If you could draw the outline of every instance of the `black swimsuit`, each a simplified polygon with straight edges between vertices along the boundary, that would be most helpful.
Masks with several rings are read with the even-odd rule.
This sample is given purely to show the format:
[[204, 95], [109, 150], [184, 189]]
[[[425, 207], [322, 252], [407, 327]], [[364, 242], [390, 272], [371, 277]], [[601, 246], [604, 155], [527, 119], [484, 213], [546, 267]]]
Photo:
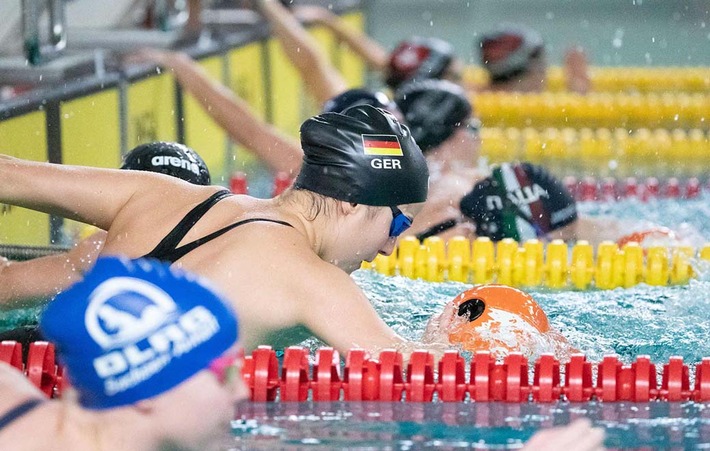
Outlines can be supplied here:
[[44, 399], [34, 398], [25, 401], [12, 409], [0, 417], [0, 431], [7, 426], [32, 410], [40, 404], [44, 402]]
[[227, 189], [216, 193], [192, 209], [156, 247], [149, 253], [144, 256], [146, 258], [154, 258], [166, 262], [174, 263], [188, 253], [200, 246], [239, 226], [257, 221], [274, 223], [290, 227], [294, 227], [287, 222], [264, 218], [250, 218], [236, 222], [199, 239], [178, 247], [180, 242], [194, 225], [204, 216], [211, 207], [221, 200], [232, 195]]

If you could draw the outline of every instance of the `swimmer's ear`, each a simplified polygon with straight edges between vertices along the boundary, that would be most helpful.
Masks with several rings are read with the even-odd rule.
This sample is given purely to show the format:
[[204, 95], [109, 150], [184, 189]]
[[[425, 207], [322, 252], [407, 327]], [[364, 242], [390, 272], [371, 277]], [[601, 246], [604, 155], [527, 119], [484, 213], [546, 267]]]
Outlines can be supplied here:
[[343, 201], [339, 202], [340, 206], [340, 210], [344, 215], [352, 214], [358, 211], [358, 207], [360, 204], [349, 202]]

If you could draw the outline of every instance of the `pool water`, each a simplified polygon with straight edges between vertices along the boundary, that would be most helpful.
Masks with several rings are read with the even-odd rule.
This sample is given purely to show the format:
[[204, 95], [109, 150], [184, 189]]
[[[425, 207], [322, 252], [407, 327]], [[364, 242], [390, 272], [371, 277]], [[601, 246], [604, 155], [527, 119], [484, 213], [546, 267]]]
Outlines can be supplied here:
[[[566, 424], [583, 415], [607, 431], [606, 446], [611, 449], [710, 449], [710, 411], [708, 404], [690, 402], [614, 403], [570, 403], [562, 401], [554, 404], [446, 403], [335, 402], [331, 403], [242, 403], [238, 407], [233, 429], [236, 449], [390, 449], [397, 450], [428, 449], [518, 449], [539, 428]], [[694, 261], [695, 279], [683, 286], [653, 287], [644, 284], [628, 289], [578, 291], [537, 288], [528, 290], [545, 310], [552, 325], [593, 362], [598, 362], [606, 355], [615, 353], [623, 363], [630, 363], [639, 355], [649, 355], [653, 363], [667, 363], [670, 356], [681, 356], [690, 367], [692, 385], [694, 364], [710, 354], [710, 270], [708, 262]], [[441, 311], [445, 303], [472, 285], [457, 283], [434, 283], [400, 277], [386, 277], [371, 271], [357, 271], [353, 276], [386, 322], [405, 338], [418, 340], [430, 316]], [[642, 202], [629, 200], [613, 203], [581, 203], [581, 213], [593, 216], [608, 216], [634, 224], [635, 230], [642, 229], [652, 223], [684, 231], [690, 244], [699, 247], [710, 240], [710, 200], [706, 197], [693, 200]], [[312, 338], [302, 344], [313, 351], [324, 344]], [[540, 352], [550, 351], [545, 348], [533, 351], [531, 363]]]
[[[331, 403], [245, 403], [239, 403], [232, 429], [235, 439], [229, 445], [236, 449], [388, 449], [399, 450], [422, 449], [516, 449], [539, 428], [569, 423], [574, 418], [586, 416], [607, 430], [606, 445], [612, 449], [710, 449], [710, 411], [707, 404], [656, 402], [643, 404], [623, 403], [574, 403], [560, 402], [552, 404], [442, 403], [335, 402]], [[628, 289], [576, 291], [538, 288], [528, 290], [545, 310], [552, 325], [593, 362], [599, 362], [606, 354], [616, 354], [622, 362], [629, 363], [642, 354], [649, 355], [653, 363], [666, 363], [670, 356], [681, 356], [691, 369], [705, 356], [710, 356], [710, 270], [708, 262], [694, 261], [695, 279], [683, 286], [653, 287], [644, 284]], [[409, 339], [418, 341], [429, 318], [469, 285], [460, 283], [433, 283], [399, 277], [386, 277], [371, 271], [357, 271], [352, 275], [384, 320], [400, 334]], [[662, 200], [645, 203], [629, 200], [613, 203], [580, 203], [580, 213], [598, 217], [607, 216], [633, 224], [628, 231], [643, 229], [654, 223], [682, 231], [687, 242], [697, 248], [710, 240], [710, 197], [706, 195], [694, 200]], [[0, 330], [36, 321], [40, 309], [5, 311], [0, 316]], [[312, 338], [302, 344], [313, 351], [323, 344]], [[543, 346], [528, 356], [531, 363], [539, 353], [550, 351]]]
[[605, 445], [610, 449], [710, 449], [710, 410], [706, 404], [657, 402], [651, 403], [579, 403], [534, 404], [474, 403], [309, 402], [305, 403], [242, 403], [237, 406], [237, 421], [233, 422], [232, 429], [235, 436], [234, 449], [246, 450], [265, 449], [297, 450], [304, 449], [380, 449], [403, 450], [428, 449], [518, 449], [539, 428], [567, 424], [576, 418], [587, 417], [606, 431]]

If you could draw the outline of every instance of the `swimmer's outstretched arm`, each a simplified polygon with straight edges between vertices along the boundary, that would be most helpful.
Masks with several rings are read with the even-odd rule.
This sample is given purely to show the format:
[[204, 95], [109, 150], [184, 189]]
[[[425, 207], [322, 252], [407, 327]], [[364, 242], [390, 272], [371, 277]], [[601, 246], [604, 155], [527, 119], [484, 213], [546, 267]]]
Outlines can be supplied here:
[[[414, 350], [427, 350], [439, 356], [445, 349], [451, 349], [445, 324], [440, 325], [437, 317], [429, 329], [423, 340], [419, 342], [404, 339], [386, 324], [379, 316], [363, 292], [347, 274], [332, 265], [325, 263], [320, 265], [317, 275], [307, 271], [300, 271], [299, 279], [308, 286], [308, 293], [304, 294], [306, 301], [301, 309], [302, 323], [315, 335], [329, 345], [337, 349], [344, 356], [351, 348], [361, 348], [369, 351], [371, 355], [378, 355], [383, 349], [394, 349], [402, 353], [405, 363]], [[441, 315], [448, 318], [454, 317], [449, 310], [449, 315]]]
[[194, 96], [202, 106], [205, 112], [227, 132], [231, 139], [245, 146], [255, 155], [267, 164], [273, 172], [285, 172], [294, 177], [300, 168], [303, 154], [298, 143], [258, 117], [244, 100], [238, 97], [229, 89], [210, 78], [203, 68], [185, 53], [148, 49], [143, 49], [128, 58], [132, 61], [150, 62], [172, 71], [181, 87]]
[[108, 231], [118, 215], [134, 196], [138, 198], [148, 198], [157, 201], [170, 188], [178, 184], [191, 185], [166, 175], [137, 171], [128, 171], [57, 164], [31, 161], [0, 155], [0, 203], [5, 203], [60, 216], [95, 226]]
[[104, 243], [106, 232], [98, 231], [78, 243], [69, 252], [46, 256], [24, 261], [4, 261], [0, 256], [0, 309], [8, 309], [35, 306], [45, 303], [49, 299], [79, 280], [85, 270], [92, 266]]
[[258, 0], [261, 11], [271, 24], [273, 29], [291, 63], [296, 67], [304, 81], [305, 86], [318, 103], [322, 106], [331, 98], [344, 92], [348, 89], [348, 85], [344, 78], [333, 66], [315, 40], [303, 27], [299, 21], [277, 0]]
[[323, 7], [311, 5], [305, 5], [301, 6], [295, 6], [293, 9], [295, 15], [304, 22], [312, 22], [325, 27], [331, 31], [339, 41], [345, 42], [348, 46], [364, 60], [370, 70], [382, 72], [386, 69], [389, 61], [389, 55], [385, 48], [365, 34], [358, 31], [347, 24], [342, 18]]

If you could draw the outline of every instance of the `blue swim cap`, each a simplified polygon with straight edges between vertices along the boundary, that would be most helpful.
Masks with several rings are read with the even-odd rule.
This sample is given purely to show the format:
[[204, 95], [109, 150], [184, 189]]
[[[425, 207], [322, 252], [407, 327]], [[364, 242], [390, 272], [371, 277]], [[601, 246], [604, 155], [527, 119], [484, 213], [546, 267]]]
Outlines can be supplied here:
[[58, 295], [47, 307], [40, 321], [40, 328], [47, 339], [55, 344], [60, 362], [66, 366], [71, 384], [79, 391], [79, 403], [86, 408], [99, 410], [129, 405], [164, 393], [206, 368], [211, 361], [221, 355], [237, 341], [238, 323], [232, 310], [205, 280], [157, 261], [144, 259], [132, 260], [116, 257], [101, 257], [84, 279]]

